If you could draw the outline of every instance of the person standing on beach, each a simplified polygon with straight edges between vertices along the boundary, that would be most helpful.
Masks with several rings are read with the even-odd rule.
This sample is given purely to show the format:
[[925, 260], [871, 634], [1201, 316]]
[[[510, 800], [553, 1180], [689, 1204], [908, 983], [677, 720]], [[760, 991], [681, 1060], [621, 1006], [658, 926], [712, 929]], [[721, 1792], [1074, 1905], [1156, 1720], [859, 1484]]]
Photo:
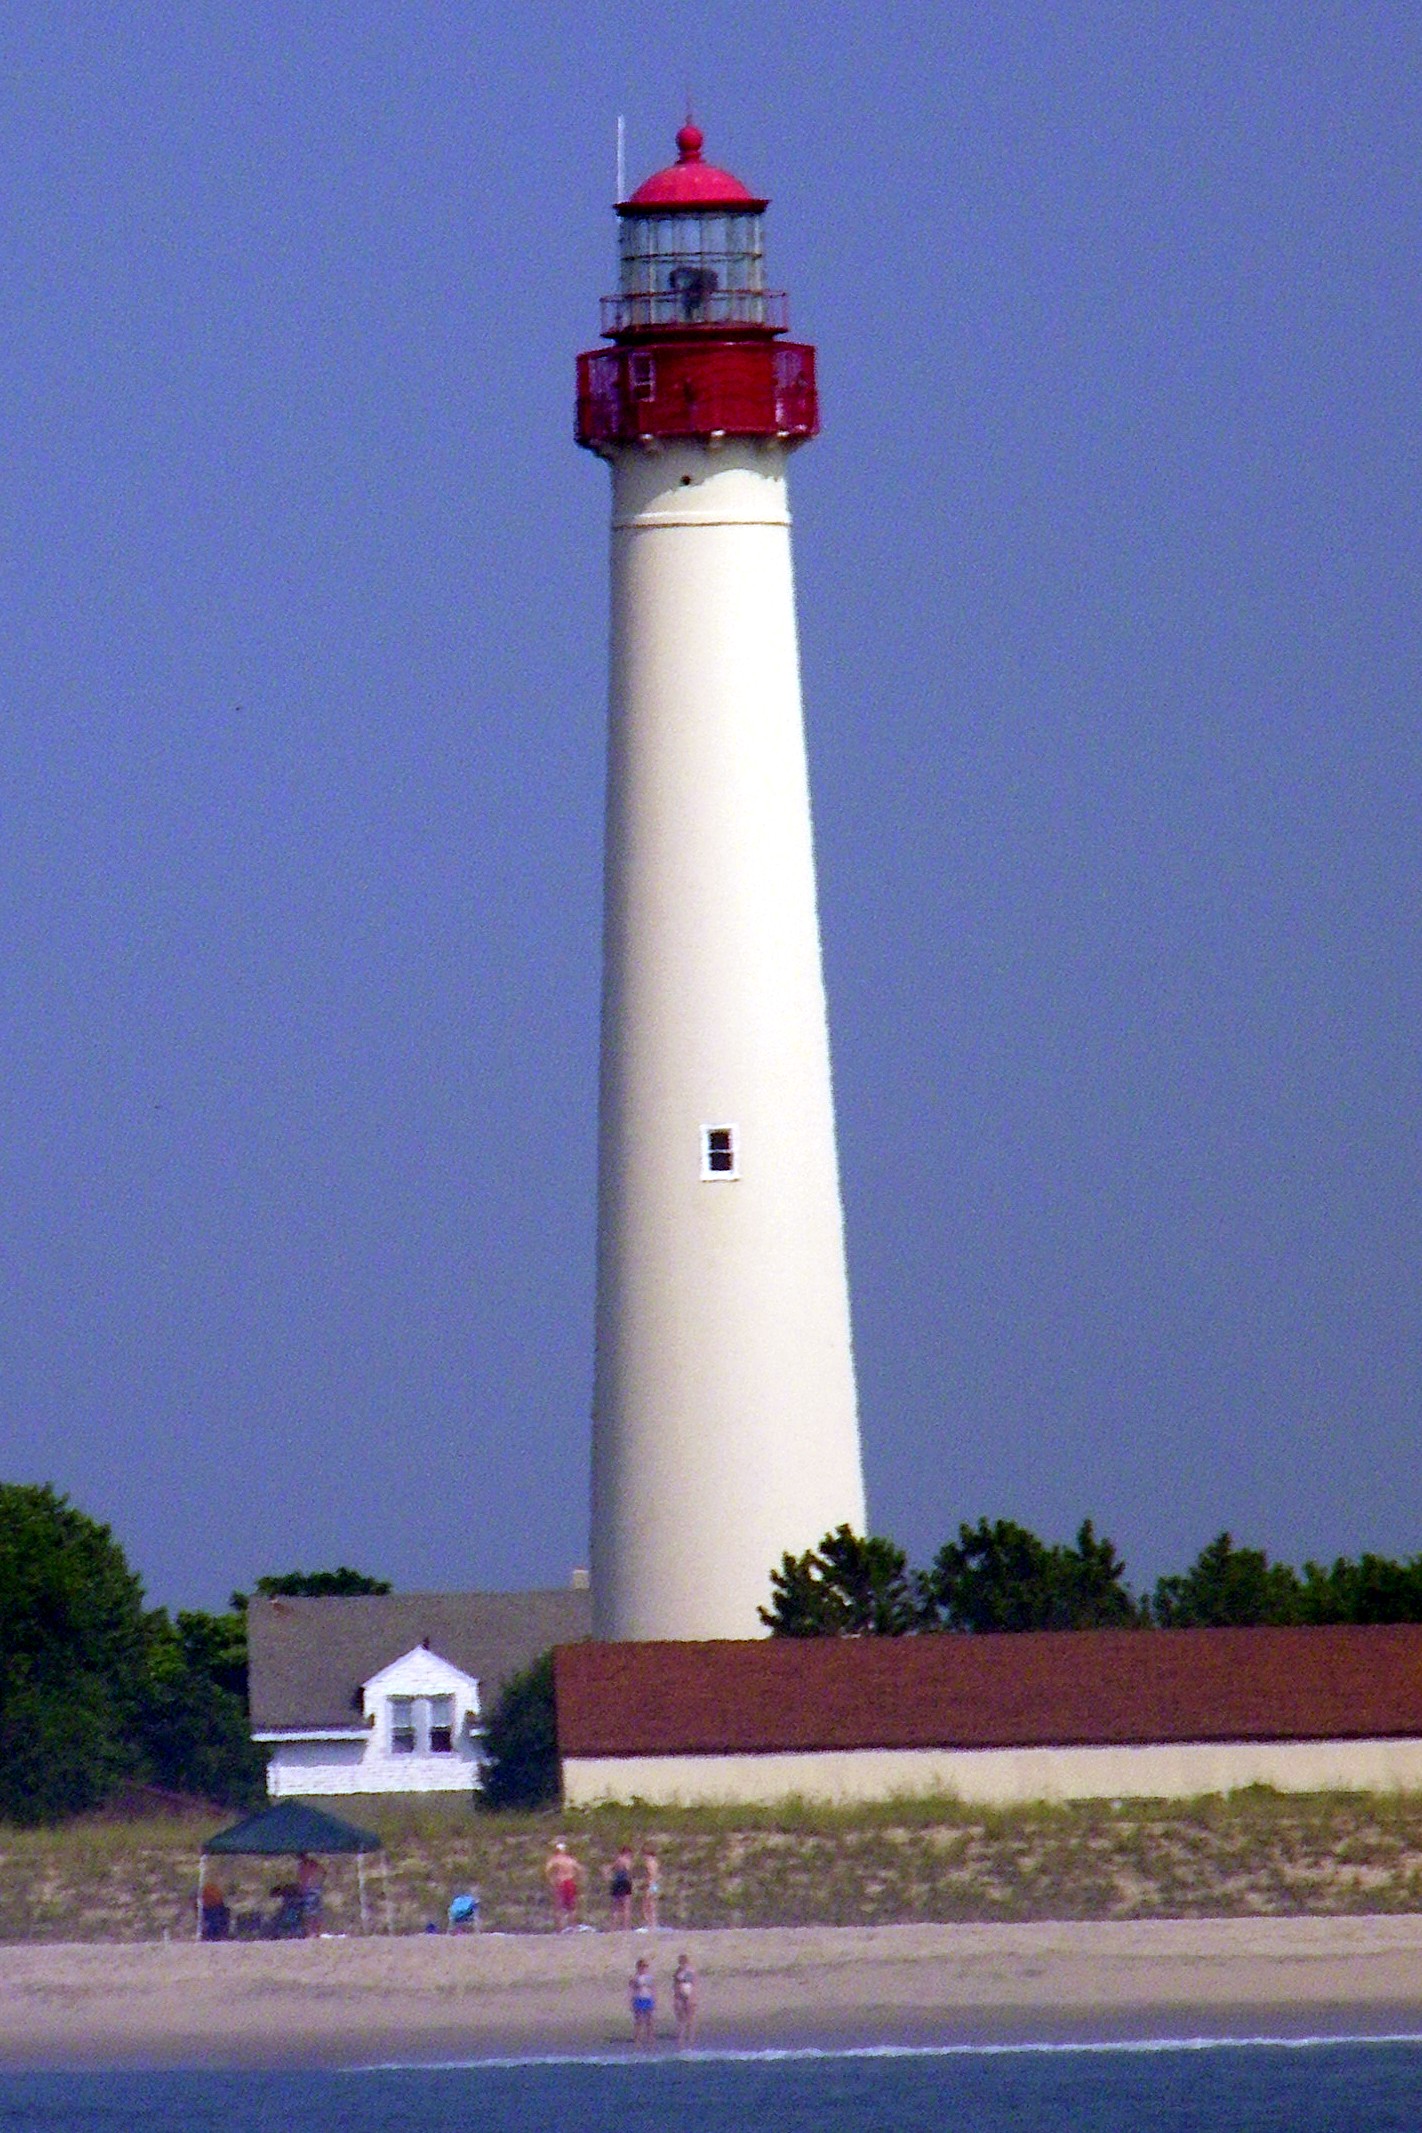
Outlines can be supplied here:
[[544, 1871], [553, 1903], [555, 1929], [560, 1932], [576, 1926], [579, 1890], [583, 1870], [580, 1863], [569, 1851], [565, 1839], [556, 1840], [546, 1862]]
[[646, 1929], [656, 1931], [659, 1924], [659, 1898], [661, 1891], [661, 1872], [658, 1856], [648, 1843], [643, 1850], [642, 1863], [645, 1879], [643, 1895], [643, 1924]]
[[300, 1899], [301, 1927], [303, 1937], [319, 1937], [322, 1930], [323, 1896], [325, 1869], [318, 1859], [304, 1852], [298, 1859], [296, 1881]]
[[200, 1938], [205, 1941], [228, 1940], [231, 1936], [231, 1914], [222, 1887], [215, 1880], [207, 1879], [200, 1890]]
[[618, 1930], [629, 1930], [631, 1925], [631, 1911], [633, 1891], [633, 1853], [630, 1846], [624, 1845], [618, 1852], [611, 1872], [609, 1886], [612, 1928]]
[[633, 2025], [633, 2046], [650, 2047], [654, 2044], [655, 1988], [647, 1958], [638, 1958], [629, 1985], [629, 1994]]
[[697, 2018], [697, 1984], [696, 1975], [688, 1953], [684, 1952], [680, 1955], [672, 1980], [676, 2043], [679, 2048], [688, 2048], [694, 2044]]

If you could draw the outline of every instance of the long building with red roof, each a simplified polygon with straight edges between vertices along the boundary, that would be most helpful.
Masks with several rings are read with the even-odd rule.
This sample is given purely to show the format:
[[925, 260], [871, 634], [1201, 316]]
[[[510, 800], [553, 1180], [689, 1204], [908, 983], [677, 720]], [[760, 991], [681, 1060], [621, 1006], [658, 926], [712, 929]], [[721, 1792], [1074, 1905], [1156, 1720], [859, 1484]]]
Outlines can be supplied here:
[[588, 1642], [559, 1648], [556, 1663], [559, 1747], [568, 1804], [610, 1800], [750, 1803], [797, 1796], [852, 1800], [941, 1792], [988, 1803], [1057, 1798], [1194, 1795], [1258, 1784], [1298, 1790], [1422, 1788], [1422, 1625], [1096, 1632], [719, 1642]]

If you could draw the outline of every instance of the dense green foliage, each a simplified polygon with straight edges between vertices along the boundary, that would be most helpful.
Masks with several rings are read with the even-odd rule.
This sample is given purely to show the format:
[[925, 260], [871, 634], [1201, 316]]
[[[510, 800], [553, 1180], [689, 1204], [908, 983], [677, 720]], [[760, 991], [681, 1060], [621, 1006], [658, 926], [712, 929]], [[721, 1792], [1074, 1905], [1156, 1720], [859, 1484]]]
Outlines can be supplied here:
[[1152, 1618], [1162, 1627], [1249, 1626], [1293, 1623], [1303, 1619], [1300, 1609], [1301, 1580], [1289, 1566], [1270, 1562], [1264, 1551], [1236, 1548], [1227, 1530], [1211, 1542], [1183, 1575], [1162, 1577], [1156, 1584], [1152, 1604]]
[[1302, 1581], [1304, 1620], [1387, 1624], [1422, 1620], [1422, 1555], [1400, 1562], [1368, 1554], [1355, 1561], [1339, 1558], [1327, 1571], [1314, 1563], [1306, 1563]]
[[149, 1616], [145, 1676], [141, 1695], [138, 1739], [147, 1775], [162, 1786], [233, 1806], [256, 1805], [265, 1797], [265, 1754], [250, 1738], [245, 1686], [245, 1652], [239, 1691], [223, 1685], [224, 1668], [210, 1672], [200, 1652], [207, 1638], [193, 1639], [194, 1623], [222, 1622], [227, 1618], [182, 1616], [175, 1626], [161, 1608]]
[[48, 1487], [0, 1486], [0, 1813], [21, 1822], [95, 1806], [142, 1767], [137, 1740], [145, 1672], [146, 1640], [142, 1588], [108, 1529], [86, 1518]]
[[920, 1581], [920, 1626], [984, 1632], [1136, 1626], [1142, 1610], [1124, 1585], [1124, 1565], [1108, 1539], [1097, 1539], [1090, 1519], [1083, 1522], [1073, 1545], [1048, 1544], [1012, 1521], [983, 1521], [974, 1528], [960, 1525], [958, 1539], [943, 1546]]
[[483, 1744], [488, 1758], [479, 1804], [492, 1808], [531, 1808], [556, 1802], [560, 1792], [553, 1655], [551, 1650], [506, 1681], [488, 1722]]
[[206, 1662], [221, 1640], [199, 1626], [215, 1618], [182, 1617], [175, 1626], [163, 1610], [146, 1611], [142, 1587], [111, 1533], [50, 1488], [0, 1484], [0, 1814], [19, 1823], [46, 1821], [100, 1805], [125, 1784], [146, 1782], [242, 1805], [259, 1794], [263, 1761], [248, 1737], [245, 1697]]
[[759, 1611], [762, 1620], [776, 1633], [800, 1637], [829, 1635], [902, 1634], [918, 1625], [917, 1602], [904, 1551], [885, 1539], [857, 1536], [843, 1524], [815, 1549], [798, 1558], [785, 1553], [779, 1569], [772, 1572], [772, 1606]]
[[[387, 1595], [392, 1591], [392, 1584], [343, 1565], [332, 1571], [297, 1571], [260, 1577], [255, 1581], [255, 1593], [262, 1597], [338, 1597]], [[234, 1612], [244, 1612], [250, 1596], [239, 1591], [232, 1594], [230, 1605]]]
[[248, 1652], [245, 1614], [236, 1611], [220, 1614], [193, 1611], [177, 1613], [175, 1625], [188, 1665], [245, 1704], [248, 1691]]
[[774, 1634], [793, 1636], [900, 1634], [944, 1629], [982, 1633], [1027, 1630], [1422, 1622], [1422, 1556], [1400, 1562], [1370, 1555], [1296, 1570], [1255, 1549], [1237, 1547], [1228, 1531], [1211, 1541], [1184, 1573], [1159, 1578], [1152, 1594], [1132, 1594], [1114, 1545], [1085, 1520], [1071, 1545], [1048, 1543], [1015, 1522], [981, 1520], [941, 1547], [928, 1570], [910, 1571], [904, 1552], [888, 1539], [859, 1537], [843, 1526], [801, 1557], [786, 1555], [771, 1574], [772, 1604], [760, 1616]]
[[1306, 1561], [1301, 1573], [1284, 1563], [1271, 1562], [1262, 1551], [1236, 1547], [1227, 1530], [1209, 1544], [1184, 1575], [1159, 1579], [1151, 1602], [1154, 1621], [1168, 1627], [1274, 1624], [1381, 1623], [1422, 1621], [1422, 1556], [1399, 1562], [1368, 1554], [1355, 1561], [1339, 1557], [1330, 1568]]
[[[108, 1528], [87, 1517], [51, 1488], [0, 1484], [0, 1815], [19, 1822], [47, 1821], [100, 1805], [126, 1784], [152, 1784], [236, 1806], [262, 1798], [264, 1758], [248, 1735], [245, 1597], [227, 1614], [146, 1610], [142, 1586]], [[388, 1591], [388, 1585], [345, 1569], [258, 1580], [258, 1591]]]

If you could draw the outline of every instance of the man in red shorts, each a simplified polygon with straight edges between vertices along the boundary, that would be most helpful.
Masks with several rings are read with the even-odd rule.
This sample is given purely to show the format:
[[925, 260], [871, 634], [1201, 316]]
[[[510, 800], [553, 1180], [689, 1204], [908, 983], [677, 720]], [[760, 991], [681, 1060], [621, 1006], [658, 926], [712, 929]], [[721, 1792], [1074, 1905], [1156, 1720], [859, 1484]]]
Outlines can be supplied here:
[[569, 1851], [565, 1839], [556, 1840], [546, 1862], [544, 1871], [553, 1902], [555, 1930], [563, 1931], [576, 1925], [580, 1886], [583, 1870], [581, 1865]]

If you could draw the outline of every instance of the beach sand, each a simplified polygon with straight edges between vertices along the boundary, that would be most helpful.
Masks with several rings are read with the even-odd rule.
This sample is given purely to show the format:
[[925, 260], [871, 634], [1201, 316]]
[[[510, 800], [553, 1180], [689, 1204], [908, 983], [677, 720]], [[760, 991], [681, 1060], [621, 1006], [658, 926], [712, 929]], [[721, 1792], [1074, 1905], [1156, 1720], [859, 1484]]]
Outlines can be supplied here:
[[684, 1945], [701, 1974], [702, 2045], [988, 2041], [1043, 2038], [1422, 2031], [1422, 1916], [1397, 1916], [741, 1930], [633, 1935], [422, 1937], [276, 1944], [10, 1945], [0, 1948], [0, 2065], [31, 2066], [371, 2064], [621, 2049], [628, 2040], [625, 1982], [636, 1954], [651, 1952], [659, 1986], [658, 2031], [669, 2029], [670, 1973]]

